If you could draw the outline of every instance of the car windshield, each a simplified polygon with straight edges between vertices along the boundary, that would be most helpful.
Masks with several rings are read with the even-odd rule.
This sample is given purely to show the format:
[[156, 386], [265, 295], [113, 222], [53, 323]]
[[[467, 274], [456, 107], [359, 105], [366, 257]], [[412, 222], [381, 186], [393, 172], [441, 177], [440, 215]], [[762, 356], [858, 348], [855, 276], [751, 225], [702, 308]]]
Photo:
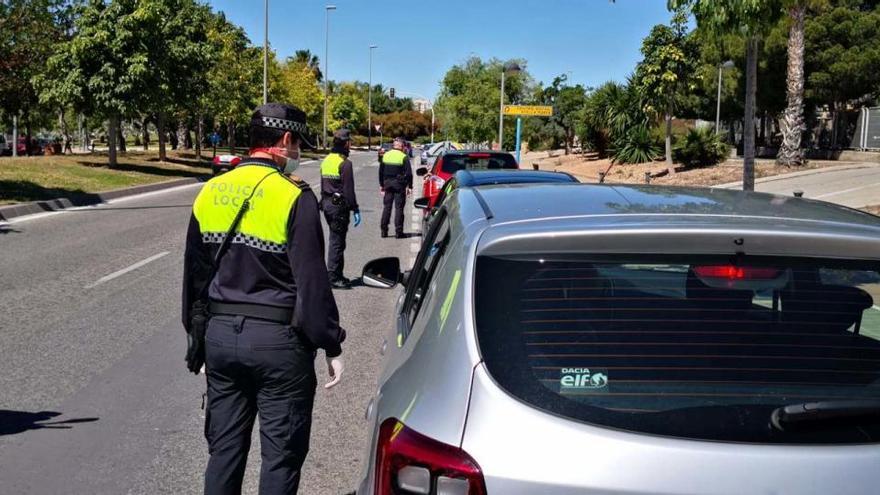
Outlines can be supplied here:
[[521, 257], [483, 257], [478, 260], [475, 302], [480, 349], [489, 372], [505, 390], [536, 407], [577, 421], [638, 432], [698, 439], [767, 443], [859, 443], [880, 441], [880, 421], [853, 422], [785, 432], [770, 426], [774, 409], [804, 402], [880, 399], [880, 263], [850, 261], [744, 258], [733, 264], [728, 258], [641, 256], [605, 258], [535, 256]]
[[472, 154], [449, 154], [443, 157], [442, 164], [442, 170], [447, 173], [452, 174], [460, 170], [516, 169], [518, 166], [515, 159], [511, 155], [504, 153], [474, 153]]

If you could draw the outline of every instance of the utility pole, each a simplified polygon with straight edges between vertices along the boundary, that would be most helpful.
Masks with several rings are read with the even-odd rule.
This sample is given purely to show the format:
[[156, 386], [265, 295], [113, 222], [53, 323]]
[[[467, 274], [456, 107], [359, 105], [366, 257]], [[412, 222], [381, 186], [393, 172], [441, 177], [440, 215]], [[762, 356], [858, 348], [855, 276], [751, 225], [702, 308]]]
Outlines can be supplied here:
[[505, 76], [508, 72], [512, 74], [519, 73], [522, 69], [518, 64], [514, 62], [506, 63], [502, 66], [501, 82], [500, 106], [499, 117], [499, 130], [498, 141], [499, 151], [503, 151], [503, 117], [504, 107], [505, 85]]
[[268, 39], [269, 17], [269, 0], [265, 0], [264, 21], [264, 30], [263, 71], [263, 104], [268, 104]]
[[328, 125], [327, 120], [328, 98], [329, 66], [329, 14], [331, 10], [336, 10], [336, 5], [326, 5], [325, 8], [325, 67], [323, 77], [324, 75], [324, 100], [323, 123], [322, 143], [324, 148], [327, 148], [327, 129]]
[[369, 45], [369, 71], [368, 94], [368, 150], [372, 150], [371, 146], [372, 128], [371, 118], [372, 114], [372, 58], [374, 49], [378, 48], [378, 45]]
[[720, 119], [721, 101], [722, 79], [722, 73], [724, 69], [732, 68], [735, 66], [734, 62], [729, 60], [720, 65], [718, 71], [718, 80], [717, 97], [716, 120], [716, 124], [715, 128], [716, 134], [720, 133]]
[[17, 158], [18, 154], [18, 112], [13, 114], [13, 131], [12, 138], [13, 142], [12, 143], [12, 156]]

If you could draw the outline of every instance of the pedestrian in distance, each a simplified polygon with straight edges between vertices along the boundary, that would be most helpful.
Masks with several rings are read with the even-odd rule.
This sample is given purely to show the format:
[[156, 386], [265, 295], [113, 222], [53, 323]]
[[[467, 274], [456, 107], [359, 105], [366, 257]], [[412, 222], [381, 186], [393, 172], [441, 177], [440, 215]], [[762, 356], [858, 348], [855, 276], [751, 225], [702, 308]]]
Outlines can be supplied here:
[[324, 243], [317, 198], [307, 184], [290, 175], [298, 166], [301, 144], [307, 144], [306, 114], [295, 107], [271, 102], [256, 109], [250, 123], [250, 156], [229, 172], [207, 181], [195, 201], [186, 240], [182, 305], [188, 339], [187, 368], [197, 374], [204, 364], [207, 377], [207, 406], [204, 430], [210, 453], [204, 481], [205, 494], [240, 494], [255, 417], [259, 414], [261, 446], [260, 494], [296, 494], [302, 466], [308, 451], [316, 382], [314, 360], [318, 349], [324, 349], [330, 380], [325, 389], [339, 384], [343, 371], [341, 344], [345, 338], [324, 261]]
[[351, 132], [344, 128], [334, 134], [333, 145], [330, 153], [321, 163], [321, 206], [329, 228], [327, 266], [330, 283], [334, 289], [351, 289], [351, 281], [344, 277], [344, 252], [346, 248], [346, 238], [352, 212], [355, 228], [361, 224], [361, 217], [355, 192], [353, 165], [348, 158], [351, 146]]
[[392, 204], [395, 210], [395, 216], [394, 220], [397, 239], [406, 237], [403, 230], [404, 218], [404, 208], [407, 196], [411, 193], [413, 185], [413, 177], [411, 165], [408, 155], [403, 151], [407, 142], [403, 138], [399, 137], [393, 141], [393, 148], [384, 154], [380, 162], [379, 171], [380, 193], [384, 195], [383, 202], [383, 210], [380, 227], [382, 238], [388, 237], [388, 230], [391, 216]]

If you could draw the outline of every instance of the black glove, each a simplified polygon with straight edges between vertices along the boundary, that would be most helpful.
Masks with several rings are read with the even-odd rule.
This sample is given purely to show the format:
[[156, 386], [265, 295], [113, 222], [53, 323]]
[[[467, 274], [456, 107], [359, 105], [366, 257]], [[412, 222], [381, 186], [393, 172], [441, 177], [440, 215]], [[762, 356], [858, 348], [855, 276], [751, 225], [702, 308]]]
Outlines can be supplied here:
[[188, 370], [195, 374], [199, 374], [202, 367], [205, 363], [205, 336], [208, 320], [210, 316], [207, 310], [207, 306], [204, 301], [198, 301], [193, 304], [191, 315], [191, 323], [187, 333], [187, 346], [186, 361]]

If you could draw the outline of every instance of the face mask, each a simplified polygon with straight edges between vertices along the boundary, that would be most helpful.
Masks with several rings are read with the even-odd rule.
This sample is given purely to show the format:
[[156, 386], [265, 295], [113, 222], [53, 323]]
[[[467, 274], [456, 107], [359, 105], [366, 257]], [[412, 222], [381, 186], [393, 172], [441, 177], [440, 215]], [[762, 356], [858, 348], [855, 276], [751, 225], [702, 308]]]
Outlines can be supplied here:
[[276, 156], [285, 158], [285, 165], [283, 169], [283, 174], [290, 174], [297, 170], [300, 162], [300, 153], [298, 150], [290, 152], [286, 148], [274, 147], [269, 148], [257, 148], [250, 150], [253, 153], [258, 151], [270, 154]]
[[286, 163], [282, 173], [286, 174], [290, 174], [297, 170], [299, 166], [300, 160], [299, 158], [295, 158], [286, 157]]

